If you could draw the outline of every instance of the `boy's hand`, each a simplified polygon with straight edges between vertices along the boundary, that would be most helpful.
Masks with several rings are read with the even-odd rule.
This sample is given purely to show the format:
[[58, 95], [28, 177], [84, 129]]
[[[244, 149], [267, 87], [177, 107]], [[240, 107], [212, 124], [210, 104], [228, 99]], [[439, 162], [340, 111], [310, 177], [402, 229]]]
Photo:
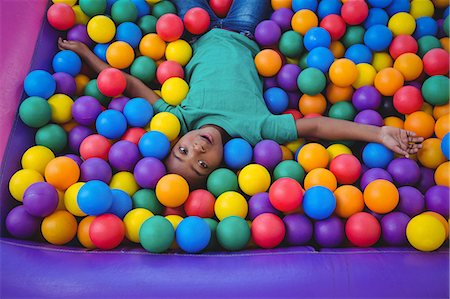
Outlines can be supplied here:
[[395, 152], [395, 153], [403, 155], [407, 158], [409, 158], [409, 155], [417, 153], [422, 146], [421, 142], [424, 140], [423, 137], [416, 137], [415, 133], [411, 131], [408, 131], [393, 127], [387, 126], [382, 126], [380, 134], [380, 139], [383, 145]]
[[85, 44], [78, 41], [72, 41], [64, 40], [60, 37], [58, 40], [58, 48], [61, 50], [71, 50], [80, 56], [82, 56], [86, 53], [90, 51], [88, 47]]

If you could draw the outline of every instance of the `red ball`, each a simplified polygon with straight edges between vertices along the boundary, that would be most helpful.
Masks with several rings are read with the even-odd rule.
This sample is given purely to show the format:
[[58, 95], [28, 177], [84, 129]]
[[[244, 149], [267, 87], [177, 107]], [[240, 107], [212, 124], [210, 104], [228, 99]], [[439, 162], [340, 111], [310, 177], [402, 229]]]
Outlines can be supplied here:
[[321, 117], [323, 116], [317, 113], [311, 113], [303, 116], [305, 117], [303, 118], [307, 119], [312, 118]]
[[421, 91], [417, 88], [413, 86], [404, 86], [395, 92], [393, 99], [393, 103], [394, 107], [399, 113], [406, 114], [410, 114], [417, 111], [421, 110], [421, 108], [424, 102]]
[[331, 161], [329, 169], [335, 176], [339, 184], [352, 184], [356, 182], [359, 178], [361, 174], [361, 164], [359, 160], [353, 155], [349, 154], [341, 154], [336, 157]]
[[368, 10], [369, 12], [368, 5], [364, 2], [366, 1], [360, 1], [350, 0], [348, 1], [342, 5], [341, 11], [341, 15], [345, 22], [350, 25], [356, 25], [360, 24], [364, 22], [368, 15]]
[[401, 55], [407, 53], [417, 53], [418, 49], [418, 44], [417, 42], [412, 36], [408, 35], [399, 35], [393, 39], [390, 45], [389, 50], [390, 54], [394, 60], [398, 58]]
[[295, 120], [299, 119], [303, 117], [301, 113], [298, 110], [294, 109], [289, 109], [285, 111], [281, 114], [291, 114], [294, 118]]
[[222, 18], [226, 17], [228, 13], [233, 2], [233, 0], [210, 0], [209, 2], [210, 6], [214, 12], [218, 17]]
[[184, 71], [182, 66], [178, 63], [174, 61], [169, 60], [161, 63], [158, 67], [156, 72], [156, 76], [158, 81], [161, 85], [168, 79], [173, 77], [184, 78]]
[[140, 138], [147, 132], [145, 129], [137, 127], [132, 127], [134, 128], [129, 128], [122, 137], [121, 140], [123, 140], [131, 142], [137, 145], [138, 145]]
[[102, 214], [104, 215], [97, 216], [92, 222], [89, 228], [89, 236], [95, 246], [101, 249], [107, 250], [112, 249], [116, 247], [121, 243], [124, 238], [125, 234], [125, 228], [123, 223], [121, 219], [116, 216], [112, 214]]
[[168, 13], [161, 16], [158, 20], [156, 24], [156, 32], [163, 40], [167, 42], [171, 42], [177, 40], [182, 36], [184, 29], [183, 21], [176, 15], [172, 13]]
[[360, 212], [355, 214], [354, 214], [348, 219], [345, 227], [346, 235], [349, 241], [353, 244], [359, 247], [369, 247], [375, 244], [379, 240], [381, 233], [381, 227], [378, 221], [375, 217], [368, 213], [364, 212]]
[[270, 213], [264, 213], [257, 216], [254, 220], [251, 225], [251, 232], [252, 238], [256, 245], [266, 249], [273, 248], [277, 246], [281, 243], [284, 238], [285, 234], [285, 227], [283, 222], [277, 215]]
[[95, 157], [100, 158], [106, 161], [108, 160], [108, 154], [111, 147], [111, 144], [109, 140], [103, 136], [98, 134], [94, 134], [87, 137], [83, 140], [80, 146], [80, 153], [81, 157], [85, 160]]
[[186, 13], [184, 17], [184, 24], [186, 28], [190, 33], [200, 35], [198, 34], [202, 34], [208, 30], [210, 23], [210, 17], [207, 11], [199, 7], [195, 7], [190, 9], [189, 9]]
[[99, 89], [102, 94], [108, 97], [115, 97], [123, 93], [126, 87], [126, 79], [124, 75], [120, 70], [113, 68], [106, 68], [99, 73], [97, 80], [97, 85]]
[[186, 214], [184, 210], [184, 206], [183, 205], [178, 207], [173, 208], [169, 207], [165, 207], [163, 212], [163, 216], [173, 215], [177, 215], [182, 217], [185, 218], [186, 216]]
[[332, 40], [338, 40], [345, 34], [346, 30], [346, 24], [344, 20], [341, 16], [333, 14], [331, 14], [322, 19], [321, 23], [320, 21], [320, 26], [328, 31], [330, 35]]
[[291, 178], [280, 178], [274, 182], [271, 186], [269, 190], [269, 200], [273, 207], [282, 212], [290, 212], [295, 210], [301, 205], [303, 197], [304, 191], [300, 184], [295, 180]]
[[214, 215], [214, 211], [215, 197], [209, 191], [201, 189], [197, 189], [189, 194], [188, 198], [184, 205], [184, 210], [188, 216], [197, 216], [203, 218], [212, 218]]
[[66, 4], [62, 3], [56, 3], [51, 5], [47, 12], [47, 19], [51, 26], [58, 30], [67, 30], [71, 28], [75, 25], [76, 20], [75, 13], [72, 8], [72, 7]]
[[446, 50], [439, 48], [435, 48], [427, 52], [423, 57], [424, 70], [429, 76], [440, 75], [447, 75], [449, 71], [449, 54]]

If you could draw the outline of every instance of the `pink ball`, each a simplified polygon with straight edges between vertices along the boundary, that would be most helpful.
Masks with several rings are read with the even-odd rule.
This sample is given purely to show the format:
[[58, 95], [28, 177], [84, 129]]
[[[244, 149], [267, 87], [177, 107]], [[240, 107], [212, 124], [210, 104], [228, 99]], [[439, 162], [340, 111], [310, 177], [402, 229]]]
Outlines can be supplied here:
[[338, 40], [345, 34], [346, 30], [346, 24], [342, 17], [338, 15], [332, 14], [331, 14], [324, 17], [320, 23], [320, 26], [328, 31], [330, 35], [332, 40]]
[[123, 93], [126, 87], [126, 79], [124, 75], [120, 70], [113, 68], [108, 68], [101, 71], [98, 76], [97, 81], [97, 85], [101, 93], [109, 97], [115, 97]]
[[273, 248], [277, 246], [281, 243], [284, 238], [285, 234], [285, 227], [283, 222], [277, 215], [269, 213], [264, 213], [257, 216], [252, 223], [251, 228], [251, 232], [252, 238], [256, 245], [266, 249]]
[[94, 134], [87, 137], [83, 140], [80, 146], [80, 153], [81, 157], [85, 160], [96, 157], [96, 158], [100, 158], [106, 161], [108, 160], [108, 154], [111, 147], [111, 144], [109, 140], [103, 136], [98, 134]]
[[400, 55], [407, 53], [417, 53], [418, 49], [418, 44], [417, 42], [412, 36], [408, 35], [399, 35], [393, 39], [389, 48], [389, 52], [393, 59], [397, 59]]
[[51, 26], [58, 30], [67, 30], [74, 26], [76, 20], [74, 11], [69, 5], [62, 3], [58, 3], [51, 5], [47, 12], [47, 19]]
[[341, 9], [341, 15], [345, 22], [350, 25], [357, 25], [362, 23], [367, 18], [368, 14], [368, 6], [364, 1], [350, 0], [343, 4], [343, 5]]
[[129, 128], [122, 137], [121, 140], [129, 141], [137, 145], [138, 145], [140, 138], [147, 132], [145, 129], [137, 127], [132, 127], [134, 128]]
[[380, 224], [376, 218], [370, 214], [365, 212], [360, 212], [355, 214], [354, 214], [348, 219], [345, 227], [345, 231], [348, 239], [351, 243], [359, 247], [369, 247], [375, 244], [379, 239], [381, 235], [381, 228]]
[[207, 11], [199, 7], [196, 7], [189, 9], [186, 13], [184, 17], [184, 24], [187, 30], [188, 31], [193, 34], [197, 34], [197, 35], [205, 33], [208, 29], [210, 24], [210, 17]]
[[439, 48], [435, 48], [427, 52], [423, 57], [424, 70], [429, 76], [442, 75], [447, 75], [449, 71], [449, 54], [446, 50]]
[[210, 0], [209, 3], [210, 6], [214, 12], [218, 17], [222, 18], [226, 17], [233, 2], [233, 0]]
[[420, 110], [424, 102], [421, 91], [417, 88], [413, 86], [404, 86], [395, 92], [393, 99], [393, 104], [395, 109], [399, 112], [403, 114], [410, 114]]
[[116, 216], [112, 214], [104, 214], [95, 218], [92, 222], [89, 228], [89, 236], [93, 243], [96, 247], [101, 249], [106, 250], [112, 249], [116, 247], [121, 243], [124, 238], [125, 234], [125, 227], [121, 219]]
[[361, 174], [361, 164], [359, 160], [354, 156], [350, 154], [341, 154], [336, 157], [331, 161], [330, 166], [330, 170], [335, 176], [339, 184], [352, 184], [357, 181]]
[[209, 191], [201, 189], [197, 189], [190, 193], [189, 196], [184, 205], [184, 210], [188, 216], [197, 216], [203, 218], [212, 218], [214, 215], [214, 211], [215, 197]]
[[178, 63], [174, 61], [169, 60], [161, 63], [157, 69], [156, 74], [157, 79], [160, 84], [162, 84], [168, 79], [174, 77], [183, 78], [184, 76], [184, 71], [182, 66]]
[[156, 32], [163, 40], [167, 42], [171, 42], [177, 40], [182, 36], [184, 29], [183, 21], [176, 15], [172, 13], [168, 13], [161, 16], [158, 20], [156, 24]]
[[291, 178], [280, 178], [273, 183], [269, 190], [269, 200], [273, 207], [280, 211], [285, 212], [290, 212], [295, 210], [301, 205], [304, 191], [300, 184], [295, 180]]

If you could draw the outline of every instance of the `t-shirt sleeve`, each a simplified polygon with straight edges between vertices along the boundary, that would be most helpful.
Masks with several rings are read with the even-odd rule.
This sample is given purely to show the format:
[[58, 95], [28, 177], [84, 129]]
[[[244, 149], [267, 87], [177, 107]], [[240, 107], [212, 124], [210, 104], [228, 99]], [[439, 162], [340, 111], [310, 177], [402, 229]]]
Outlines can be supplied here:
[[297, 131], [295, 121], [291, 114], [284, 114], [282, 115], [269, 115], [266, 119], [263, 125], [262, 129], [261, 134], [264, 139], [268, 139], [273, 140], [281, 144], [296, 140], [298, 139]]
[[167, 112], [171, 113], [177, 117], [180, 122], [181, 128], [181, 133], [184, 134], [188, 131], [187, 125], [185, 120], [183, 116], [183, 112], [180, 106], [175, 106], [175, 107], [168, 104], [163, 100], [159, 99], [153, 106], [155, 113], [155, 114], [161, 112]]

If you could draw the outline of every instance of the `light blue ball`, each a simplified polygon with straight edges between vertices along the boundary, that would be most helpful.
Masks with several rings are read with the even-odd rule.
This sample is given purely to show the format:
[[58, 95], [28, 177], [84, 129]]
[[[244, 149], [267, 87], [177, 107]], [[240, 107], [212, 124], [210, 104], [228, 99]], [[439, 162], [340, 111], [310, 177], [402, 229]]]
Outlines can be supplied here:
[[108, 212], [113, 214], [122, 219], [123, 219], [128, 212], [132, 209], [132, 200], [130, 196], [125, 192], [121, 190], [117, 189], [113, 189], [111, 190], [113, 198], [111, 206]]
[[321, 186], [315, 186], [305, 191], [302, 204], [305, 214], [309, 217], [315, 220], [323, 220], [331, 216], [335, 209], [336, 205], [336, 200], [332, 191], [325, 187]]
[[311, 50], [308, 54], [307, 59], [307, 63], [308, 67], [311, 67], [319, 69], [323, 72], [328, 72], [329, 69], [331, 65], [334, 61], [334, 56], [330, 49], [323, 47], [318, 47]]
[[150, 103], [146, 100], [142, 98], [133, 98], [128, 101], [123, 109], [123, 113], [125, 116], [129, 125], [133, 127], [145, 127], [149, 123], [152, 118], [154, 114], [154, 110]]
[[96, 128], [98, 133], [103, 136], [109, 139], [117, 139], [121, 137], [125, 132], [127, 128], [127, 122], [125, 116], [120, 112], [116, 110], [106, 110], [101, 113], [97, 118], [96, 123]]
[[390, 5], [393, 1], [395, 2], [396, 0], [368, 0], [370, 6], [378, 8], [384, 8]]
[[433, 18], [429, 17], [421, 17], [417, 19], [416, 20], [416, 28], [413, 34], [414, 39], [418, 39], [422, 37], [427, 35], [436, 36], [438, 32], [438, 25], [437, 23]]
[[337, 0], [321, 0], [318, 5], [317, 14], [319, 17], [319, 19], [322, 19], [331, 14], [335, 14], [339, 15], [341, 10], [342, 5], [341, 1]]
[[35, 96], [47, 99], [53, 95], [56, 89], [56, 82], [52, 75], [48, 72], [43, 70], [34, 70], [27, 75], [24, 81], [24, 89], [27, 95], [31, 97], [31, 96]]
[[145, 157], [152, 157], [156, 158], [160, 160], [164, 159], [168, 155], [170, 148], [170, 142], [166, 136], [162, 133], [158, 131], [149, 131], [143, 135], [139, 141], [138, 146], [141, 153]]
[[177, 227], [176, 232], [176, 241], [182, 250], [189, 253], [198, 253], [207, 247], [211, 238], [211, 231], [206, 221], [199, 217], [195, 216], [191, 216], [186, 218], [181, 221]]
[[80, 189], [77, 196], [77, 202], [79, 207], [82, 211], [88, 215], [95, 216], [103, 214], [109, 211], [111, 207], [113, 200], [113, 195], [108, 185], [101, 181], [97, 180], [93, 180], [84, 184]]
[[273, 87], [268, 89], [264, 92], [264, 99], [267, 106], [269, 110], [272, 114], [279, 114], [283, 112], [287, 109], [289, 103], [289, 99], [288, 94], [282, 89], [277, 87]]
[[446, 6], [448, 7], [444, 10], [443, 17], [441, 18], [445, 19], [449, 14], [450, 10], [450, 6]]
[[292, 3], [292, 8], [294, 12], [296, 12], [303, 9], [307, 9], [312, 11], [315, 12], [317, 8], [318, 4], [318, 1], [316, 0], [293, 0]]
[[380, 8], [371, 8], [369, 11], [368, 16], [364, 22], [364, 26], [366, 30], [372, 26], [375, 25], [387, 25], [389, 20], [389, 17], [385, 10]]
[[117, 28], [116, 35], [116, 40], [121, 41], [123, 41], [127, 43], [133, 48], [134, 48], [138, 47], [140, 42], [142, 38], [142, 34], [141, 30], [137, 24], [130, 22], [125, 22], [120, 24]]
[[367, 46], [369, 48], [373, 51], [379, 52], [384, 50], [388, 48], [392, 41], [393, 36], [392, 33], [388, 27], [384, 25], [374, 25], [367, 29], [364, 36], [364, 42]]
[[410, 11], [410, 0], [394, 0], [386, 9], [387, 12], [390, 17], [397, 13], [401, 12], [405, 12], [409, 13]]
[[363, 63], [371, 63], [372, 59], [373, 56], [371, 51], [366, 45], [360, 44], [356, 44], [351, 46], [346, 50], [346, 51], [344, 56], [352, 61], [356, 64]]
[[95, 55], [105, 62], [107, 62], [106, 56], [106, 52], [110, 44], [111, 43], [108, 43], [104, 44], [98, 44], [94, 47], [93, 51]]
[[314, 27], [307, 31], [303, 39], [304, 44], [305, 48], [309, 51], [317, 47], [323, 47], [327, 48], [330, 46], [331, 42], [331, 37], [329, 33], [326, 29], [319, 27]]
[[82, 64], [81, 58], [74, 52], [70, 50], [62, 50], [55, 55], [52, 62], [52, 66], [55, 72], [62, 72], [67, 73], [73, 76], [75, 76], [79, 74], [81, 70]]
[[251, 145], [245, 140], [241, 138], [234, 138], [227, 142], [224, 147], [224, 160], [228, 168], [230, 168], [235, 170], [240, 169], [251, 163], [253, 155], [253, 150]]
[[445, 157], [449, 160], [450, 158], [450, 133], [447, 133], [444, 137], [441, 142], [441, 150]]
[[374, 143], [368, 143], [363, 150], [362, 156], [364, 163], [370, 168], [381, 168], [385, 169], [388, 165], [394, 158], [394, 153], [382, 144]]
[[146, 15], [149, 15], [150, 13], [150, 7], [148, 3], [144, 0], [131, 0], [135, 5], [138, 11], [138, 18], [140, 18]]

